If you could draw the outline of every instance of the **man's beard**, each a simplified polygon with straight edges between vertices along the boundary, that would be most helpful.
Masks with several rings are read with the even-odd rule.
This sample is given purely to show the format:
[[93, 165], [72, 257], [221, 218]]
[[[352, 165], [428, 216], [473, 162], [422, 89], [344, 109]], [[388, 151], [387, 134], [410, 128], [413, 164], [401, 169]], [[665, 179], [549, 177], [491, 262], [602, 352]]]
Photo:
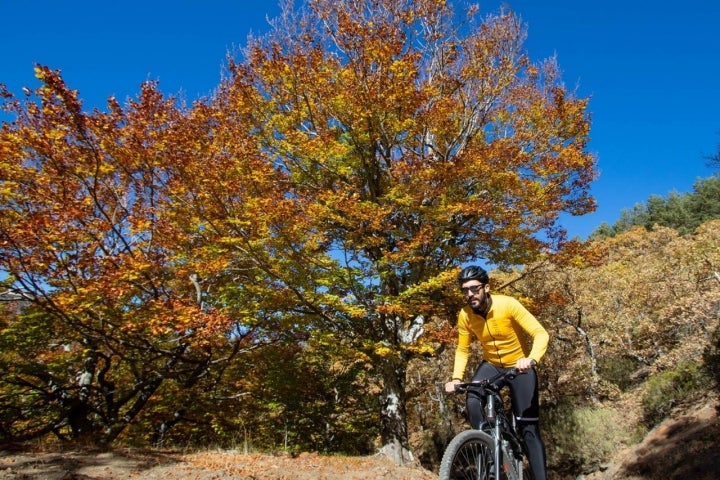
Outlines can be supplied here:
[[[491, 304], [491, 300], [489, 295], [486, 291], [482, 293], [482, 298], [479, 299], [479, 303], [477, 307], [473, 306], [473, 301], [468, 302], [472, 308], [473, 312], [484, 317], [488, 314], [489, 308]], [[471, 300], [475, 300], [474, 298]]]

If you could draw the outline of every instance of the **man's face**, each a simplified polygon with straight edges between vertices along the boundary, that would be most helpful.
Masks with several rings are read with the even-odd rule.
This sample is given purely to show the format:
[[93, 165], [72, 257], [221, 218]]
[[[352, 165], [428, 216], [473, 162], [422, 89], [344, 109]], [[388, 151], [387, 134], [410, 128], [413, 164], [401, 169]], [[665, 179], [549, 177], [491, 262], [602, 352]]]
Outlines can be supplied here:
[[486, 296], [489, 286], [477, 280], [471, 280], [461, 285], [461, 291], [467, 303], [475, 310], [483, 308], [486, 302]]

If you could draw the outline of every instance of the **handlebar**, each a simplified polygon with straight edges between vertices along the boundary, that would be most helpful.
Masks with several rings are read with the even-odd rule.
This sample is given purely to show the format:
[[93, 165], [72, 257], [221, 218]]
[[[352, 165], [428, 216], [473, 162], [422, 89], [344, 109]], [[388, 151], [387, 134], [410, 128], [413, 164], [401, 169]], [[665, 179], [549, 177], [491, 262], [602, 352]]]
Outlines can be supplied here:
[[528, 373], [525, 371], [521, 371], [516, 368], [513, 368], [505, 372], [502, 372], [493, 377], [479, 381], [473, 382], [459, 383], [455, 385], [455, 393], [465, 393], [469, 391], [475, 391], [481, 394], [484, 389], [488, 389], [496, 393], [503, 387], [497, 384], [499, 381], [506, 380], [512, 380], [518, 375]]

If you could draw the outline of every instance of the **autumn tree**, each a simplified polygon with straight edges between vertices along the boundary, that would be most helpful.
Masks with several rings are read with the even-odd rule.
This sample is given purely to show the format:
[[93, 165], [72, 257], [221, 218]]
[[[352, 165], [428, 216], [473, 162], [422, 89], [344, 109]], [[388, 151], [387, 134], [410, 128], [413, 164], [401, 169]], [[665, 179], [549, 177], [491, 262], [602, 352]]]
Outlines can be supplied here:
[[[1, 434], [3, 440], [22, 440], [47, 434], [108, 444], [142, 417], [157, 439], [182, 419], [197, 390], [211, 395], [230, 363], [241, 353], [292, 335], [292, 328], [280, 329], [281, 320], [247, 289], [240, 295], [235, 284], [265, 285], [265, 274], [255, 283], [254, 263], [243, 262], [242, 249], [266, 249], [275, 238], [294, 241], [291, 233], [278, 235], [276, 219], [289, 216], [291, 202], [277, 195], [276, 180], [282, 176], [263, 161], [248, 135], [234, 129], [231, 147], [217, 128], [214, 112], [203, 102], [186, 108], [175, 97], [164, 98], [153, 81], [143, 85], [140, 94], [124, 108], [113, 98], [108, 99], [108, 112], [84, 112], [77, 92], [67, 87], [58, 72], [39, 66], [36, 72], [42, 85], [21, 101], [3, 89], [4, 108], [15, 120], [4, 122], [0, 136], [0, 267], [3, 297], [12, 300], [0, 325], [0, 364], [5, 374], [0, 378]], [[234, 252], [232, 265], [225, 256], [228, 251]], [[156, 398], [174, 394], [163, 403]], [[271, 298], [266, 287], [262, 298]]]
[[225, 129], [243, 131], [251, 124], [268, 162], [288, 179], [283, 195], [294, 203], [296, 228], [311, 235], [311, 241], [279, 263], [271, 250], [264, 259], [269, 279], [298, 301], [295, 320], [313, 333], [321, 333], [367, 357], [381, 383], [380, 420], [383, 450], [400, 463], [410, 458], [406, 420], [405, 378], [408, 359], [425, 348], [417, 341], [438, 309], [446, 288], [453, 285], [454, 267], [477, 259], [501, 266], [531, 261], [540, 253], [558, 252], [567, 244], [558, 220], [562, 212], [580, 216], [595, 208], [587, 189], [594, 178], [594, 159], [586, 150], [589, 126], [586, 99], [578, 99], [564, 87], [554, 60], [533, 63], [522, 48], [527, 30], [517, 16], [508, 11], [481, 19], [476, 9], [456, 14], [448, 2], [436, 0], [310, 0], [296, 11], [287, 3], [268, 36], [250, 41], [243, 58], [229, 63], [229, 75], [217, 95], [218, 121]]

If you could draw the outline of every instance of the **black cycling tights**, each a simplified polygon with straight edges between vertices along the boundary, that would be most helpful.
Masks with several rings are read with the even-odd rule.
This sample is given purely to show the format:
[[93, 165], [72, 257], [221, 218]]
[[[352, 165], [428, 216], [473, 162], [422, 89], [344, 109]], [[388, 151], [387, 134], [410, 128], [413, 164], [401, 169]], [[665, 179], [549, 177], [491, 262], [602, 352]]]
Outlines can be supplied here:
[[[544, 444], [540, 435], [538, 422], [539, 412], [538, 383], [537, 372], [533, 369], [524, 374], [517, 375], [513, 380], [505, 382], [509, 387], [513, 412], [517, 421], [518, 429], [524, 440], [528, 451], [528, 456], [533, 472], [535, 480], [546, 480], [546, 457]], [[481, 397], [468, 392], [466, 405], [470, 423], [473, 428], [479, 428], [481, 424], [485, 422], [483, 401]], [[493, 365], [485, 361], [478, 369], [471, 381], [478, 381], [495, 377], [497, 374], [508, 370]]]

